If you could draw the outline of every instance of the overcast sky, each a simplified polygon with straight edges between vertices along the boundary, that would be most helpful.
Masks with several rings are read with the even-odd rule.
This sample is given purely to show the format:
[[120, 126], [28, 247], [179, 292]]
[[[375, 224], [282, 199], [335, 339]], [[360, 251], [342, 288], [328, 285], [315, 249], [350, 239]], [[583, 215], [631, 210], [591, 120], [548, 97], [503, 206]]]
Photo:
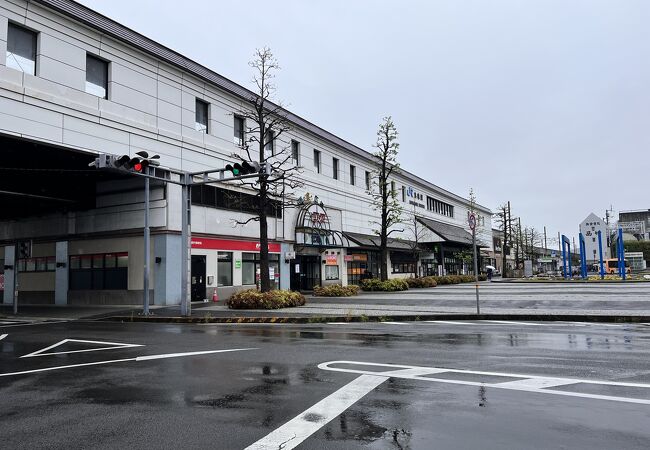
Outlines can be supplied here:
[[611, 204], [616, 211], [650, 207], [650, 2], [625, 0], [467, 0], [387, 1], [367, 0], [277, 1], [145, 0], [81, 0], [86, 5], [212, 69], [238, 83], [250, 88], [251, 71], [247, 64], [255, 48], [269, 45], [282, 66], [277, 78], [277, 98], [287, 104], [292, 111], [360, 147], [370, 151], [382, 116], [392, 115], [400, 133], [400, 159], [402, 167], [446, 189], [466, 197], [471, 185], [480, 203], [494, 210], [509, 199], [515, 215], [522, 217], [522, 226], [547, 227], [548, 235], [577, 235], [579, 222], [592, 211], [602, 217]]

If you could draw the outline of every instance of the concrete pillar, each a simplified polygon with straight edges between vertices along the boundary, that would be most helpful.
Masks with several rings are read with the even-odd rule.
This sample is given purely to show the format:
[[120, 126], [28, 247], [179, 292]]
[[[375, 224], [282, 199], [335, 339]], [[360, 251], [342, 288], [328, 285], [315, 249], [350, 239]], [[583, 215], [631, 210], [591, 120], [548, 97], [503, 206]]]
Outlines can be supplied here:
[[154, 305], [176, 305], [180, 304], [181, 298], [181, 236], [172, 234], [161, 234], [152, 236], [153, 248], [153, 258], [152, 262], [154, 275]]
[[281, 246], [281, 252], [279, 265], [280, 269], [280, 289], [290, 289], [290, 281], [291, 277], [290, 268], [291, 270], [290, 262], [288, 263], [285, 262], [285, 255], [288, 251], [292, 251], [292, 244], [282, 243]]
[[13, 244], [9, 246], [5, 246], [5, 253], [4, 264], [6, 268], [4, 270], [4, 286], [3, 304], [13, 304], [15, 290], [14, 279], [15, 270], [17, 267], [16, 248]]
[[61, 242], [56, 242], [56, 258], [55, 281], [55, 305], [64, 305], [68, 304], [69, 277], [68, 248], [68, 241], [63, 241]]

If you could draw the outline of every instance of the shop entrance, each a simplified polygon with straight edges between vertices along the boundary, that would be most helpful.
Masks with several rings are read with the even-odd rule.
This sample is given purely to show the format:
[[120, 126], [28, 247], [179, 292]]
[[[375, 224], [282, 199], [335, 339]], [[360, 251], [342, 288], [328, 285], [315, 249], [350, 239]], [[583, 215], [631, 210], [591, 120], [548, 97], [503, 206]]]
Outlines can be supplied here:
[[203, 301], [206, 297], [206, 255], [191, 255], [191, 301]]
[[291, 290], [309, 291], [313, 290], [315, 286], [321, 285], [321, 257], [318, 255], [298, 255], [296, 259], [291, 262]]

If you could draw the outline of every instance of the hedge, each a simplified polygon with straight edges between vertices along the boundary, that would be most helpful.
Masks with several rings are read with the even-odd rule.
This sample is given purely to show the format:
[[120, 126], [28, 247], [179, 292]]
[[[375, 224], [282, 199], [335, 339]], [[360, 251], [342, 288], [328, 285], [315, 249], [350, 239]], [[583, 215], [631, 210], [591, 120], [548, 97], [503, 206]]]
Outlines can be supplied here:
[[314, 286], [314, 296], [333, 297], [347, 297], [357, 295], [359, 292], [359, 287], [354, 285], [345, 286], [337, 285], [330, 285], [326, 286]]
[[260, 292], [255, 289], [249, 289], [235, 293], [225, 302], [230, 309], [278, 309], [288, 307], [303, 306], [306, 302], [305, 297], [299, 292], [283, 290], [274, 290], [264, 293]]
[[434, 277], [430, 276], [426, 276], [428, 277], [410, 278], [406, 279], [407, 282], [410, 288], [428, 288], [437, 286], [437, 282]]
[[389, 292], [400, 291], [404, 291], [409, 289], [409, 285], [407, 281], [403, 279], [391, 279], [384, 281], [380, 281], [382, 280], [374, 278], [372, 279], [366, 279], [362, 280], [361, 285], [361, 289], [365, 291], [384, 291]]

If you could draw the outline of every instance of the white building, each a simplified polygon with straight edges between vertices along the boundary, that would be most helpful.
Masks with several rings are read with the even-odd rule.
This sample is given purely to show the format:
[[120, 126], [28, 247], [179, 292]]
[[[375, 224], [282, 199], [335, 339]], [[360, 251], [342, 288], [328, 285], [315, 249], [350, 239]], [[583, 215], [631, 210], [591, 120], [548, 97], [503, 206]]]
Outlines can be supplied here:
[[[603, 259], [607, 259], [610, 258], [610, 251], [608, 245], [608, 235], [605, 221], [597, 216], [593, 212], [579, 224], [580, 233], [584, 236], [585, 242], [586, 256], [587, 264], [599, 263], [599, 251], [598, 232], [601, 231]], [[574, 250], [579, 254], [579, 247]]]
[[[55, 303], [139, 303], [143, 293], [143, 179], [101, 172], [87, 166], [100, 153], [133, 155], [141, 150], [160, 155], [163, 168], [193, 171], [224, 167], [238, 151], [241, 125], [234, 115], [251, 93], [241, 86], [163, 46], [79, 4], [65, 0], [0, 0], [0, 240], [0, 255], [4, 268], [4, 301], [9, 303], [16, 268], [21, 301]], [[366, 177], [373, 167], [371, 154], [287, 111], [293, 129], [285, 143], [295, 146], [297, 159], [304, 168], [305, 189], [291, 194], [304, 199], [303, 209], [278, 209], [268, 226], [274, 283], [280, 288], [308, 289], [320, 283], [358, 283], [362, 277], [378, 275], [378, 258], [370, 224], [375, 215], [366, 192]], [[259, 258], [258, 225], [236, 226], [235, 221], [251, 217], [247, 205], [251, 193], [234, 185], [221, 185], [192, 190], [192, 298], [203, 299], [217, 289], [222, 298], [235, 290], [255, 286]], [[406, 231], [391, 241], [390, 277], [406, 277], [415, 273], [455, 273], [465, 270], [455, 253], [468, 247], [467, 223], [468, 200], [403, 170], [393, 181], [407, 212], [415, 208], [419, 222], [428, 230], [418, 262], [412, 260]], [[180, 300], [181, 199], [179, 186], [152, 182], [151, 192], [152, 262], [150, 299], [154, 304], [177, 304]], [[482, 223], [479, 240], [491, 246], [491, 211], [479, 206]], [[328, 223], [330, 240], [315, 236], [313, 216]], [[15, 242], [31, 241], [32, 253], [25, 258], [14, 254]], [[434, 157], [423, 152], [423, 163]]]

